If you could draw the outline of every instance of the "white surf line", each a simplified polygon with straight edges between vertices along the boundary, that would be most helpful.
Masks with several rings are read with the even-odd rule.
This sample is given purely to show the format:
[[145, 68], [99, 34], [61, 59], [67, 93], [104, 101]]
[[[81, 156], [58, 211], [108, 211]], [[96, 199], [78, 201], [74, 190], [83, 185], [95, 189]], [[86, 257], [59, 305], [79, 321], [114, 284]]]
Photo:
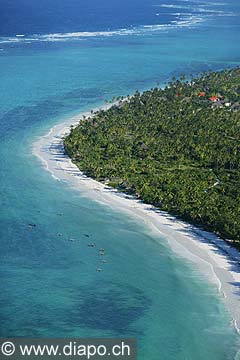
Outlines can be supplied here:
[[184, 14], [180, 19], [172, 21], [168, 23], [164, 24], [160, 24], [142, 25], [134, 27], [116, 29], [116, 30], [88, 32], [86, 31], [80, 32], [60, 33], [40, 34], [36, 34], [28, 35], [18, 34], [14, 36], [5, 37], [0, 37], [0, 43], [4, 44], [20, 42], [22, 43], [43, 42], [76, 41], [82, 40], [87, 38], [91, 38], [98, 37], [96, 38], [119, 36], [136, 36], [154, 33], [156, 32], [167, 31], [173, 29], [179, 29], [187, 27], [192, 27], [196, 26], [204, 21], [203, 17], [193, 13], [188, 14], [190, 15]]

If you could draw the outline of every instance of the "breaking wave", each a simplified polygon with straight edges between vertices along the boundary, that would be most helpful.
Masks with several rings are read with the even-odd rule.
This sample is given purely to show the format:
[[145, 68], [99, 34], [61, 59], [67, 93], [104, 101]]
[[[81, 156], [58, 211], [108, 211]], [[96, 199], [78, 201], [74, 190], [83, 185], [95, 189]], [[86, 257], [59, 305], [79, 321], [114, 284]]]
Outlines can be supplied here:
[[225, 11], [226, 9], [227, 3], [223, 2], [211, 2], [201, 1], [179, 0], [179, 2], [170, 4], [166, 3], [157, 4], [153, 5], [153, 7], [158, 8], [177, 10], [182, 10], [184, 11], [181, 15], [185, 14], [183, 13], [188, 10], [193, 15], [199, 14], [200, 16], [203, 14], [205, 15], [206, 13], [214, 15], [231, 16], [238, 16], [240, 15], [233, 12], [229, 12]]
[[24, 34], [18, 35], [13, 36], [15, 37], [0, 37], [0, 44], [6, 44], [23, 43], [46, 42], [53, 42], [74, 41], [83, 40], [84, 38], [103, 37], [123, 36], [136, 35], [143, 35], [148, 34], [155, 33], [159, 31], [168, 31], [175, 28], [191, 27], [195, 26], [203, 21], [202, 17], [187, 14], [191, 16], [185, 16], [184, 15], [177, 20], [173, 21], [168, 24], [150, 25], [145, 25], [137, 27], [127, 28], [109, 31], [82, 32], [60, 33], [49, 34], [41, 35], [37, 34], [24, 36]]
[[153, 5], [153, 7], [160, 10], [155, 14], [158, 16], [165, 15], [162, 10], [166, 9], [168, 15], [172, 15], [176, 18], [167, 24], [151, 25], [145, 25], [115, 30], [103, 31], [87, 31], [63, 33], [41, 34], [25, 35], [20, 33], [9, 37], [0, 37], [0, 44], [31, 44], [35, 42], [53, 42], [80, 41], [89, 38], [98, 38], [120, 36], [142, 36], [160, 32], [167, 32], [172, 29], [189, 27], [192, 28], [210, 18], [218, 16], [240, 16], [240, 14], [225, 11], [227, 3], [219, 1], [210, 3], [205, 0], [176, 0], [175, 4], [162, 3]]

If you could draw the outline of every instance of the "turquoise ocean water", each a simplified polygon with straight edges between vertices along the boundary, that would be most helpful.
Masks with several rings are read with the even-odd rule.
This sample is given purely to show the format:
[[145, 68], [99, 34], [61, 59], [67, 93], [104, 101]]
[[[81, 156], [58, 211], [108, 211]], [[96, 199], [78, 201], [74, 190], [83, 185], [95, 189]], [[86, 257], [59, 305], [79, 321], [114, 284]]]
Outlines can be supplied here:
[[[16, 21], [7, 25], [4, 33], [4, 22], [1, 22], [0, 55], [0, 166], [1, 170], [0, 185], [1, 197], [0, 236], [0, 335], [10, 337], [18, 336], [35, 337], [137, 337], [139, 341], [139, 359], [158, 360], [226, 360], [234, 359], [240, 345], [238, 337], [230, 325], [230, 318], [215, 289], [198, 272], [192, 265], [179, 258], [169, 249], [166, 239], [157, 238], [138, 219], [130, 218], [124, 213], [97, 203], [64, 184], [55, 180], [43, 168], [39, 160], [32, 155], [32, 145], [38, 137], [45, 134], [54, 124], [71, 115], [92, 108], [115, 95], [125, 95], [167, 82], [172, 76], [196, 74], [209, 69], [217, 70], [239, 65], [240, 7], [237, 0], [215, 1], [162, 1], [158, 0], [146, 6], [146, 2], [114, 3], [109, 11], [107, 1], [103, 1], [105, 12], [91, 0], [91, 10], [84, 8], [84, 2], [79, 2], [80, 20], [70, 15], [71, 23], [63, 22], [63, 15], [58, 8], [55, 24], [45, 17], [45, 22], [35, 19], [33, 31], [27, 17], [26, 2], [20, 13], [15, 9]], [[102, 273], [95, 272], [100, 263], [97, 251], [87, 246], [89, 240], [106, 249], [107, 262]], [[0, 8], [9, 14], [7, 2], [1, 1]], [[30, 229], [27, 223], [36, 223], [37, 227]]]

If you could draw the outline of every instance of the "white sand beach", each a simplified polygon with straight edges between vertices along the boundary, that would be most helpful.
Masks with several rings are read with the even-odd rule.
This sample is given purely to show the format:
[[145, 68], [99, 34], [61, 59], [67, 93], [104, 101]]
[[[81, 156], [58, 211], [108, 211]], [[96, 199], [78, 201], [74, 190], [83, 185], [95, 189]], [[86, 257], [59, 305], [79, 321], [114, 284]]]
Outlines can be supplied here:
[[[138, 217], [148, 226], [151, 231], [155, 231], [161, 234], [168, 242], [172, 250], [180, 256], [185, 258], [195, 264], [200, 273], [207, 277], [217, 288], [230, 313], [233, 320], [233, 324], [240, 335], [240, 253], [214, 234], [199, 229], [193, 226], [178, 220], [172, 216], [131, 197], [121, 194], [105, 185], [87, 177], [72, 163], [70, 159], [64, 152], [63, 141], [63, 137], [70, 132], [70, 125], [77, 125], [80, 120], [85, 116], [92, 116], [89, 112], [69, 119], [51, 128], [48, 134], [37, 139], [33, 146], [33, 152], [42, 162], [44, 166], [56, 180], [63, 181], [77, 189], [86, 196], [119, 210], [128, 212], [133, 216]], [[105, 110], [112, 106], [111, 103], [100, 108]]]

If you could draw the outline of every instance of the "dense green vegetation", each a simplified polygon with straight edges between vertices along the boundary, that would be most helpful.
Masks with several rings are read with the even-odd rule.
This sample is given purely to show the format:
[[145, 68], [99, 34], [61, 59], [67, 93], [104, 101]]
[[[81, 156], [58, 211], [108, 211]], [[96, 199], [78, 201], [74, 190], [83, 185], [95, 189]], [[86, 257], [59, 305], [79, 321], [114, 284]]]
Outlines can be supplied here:
[[90, 118], [81, 121], [65, 140], [65, 150], [83, 172], [124, 192], [135, 194], [141, 199], [192, 223], [200, 225], [219, 234], [224, 238], [229, 240], [238, 247], [240, 243], [240, 173], [240, 68], [204, 74], [201, 78], [185, 82], [184, 76], [179, 80], [174, 80], [164, 89], [152, 89], [141, 94], [137, 92], [133, 97], [124, 99], [107, 111], [99, 111]]

